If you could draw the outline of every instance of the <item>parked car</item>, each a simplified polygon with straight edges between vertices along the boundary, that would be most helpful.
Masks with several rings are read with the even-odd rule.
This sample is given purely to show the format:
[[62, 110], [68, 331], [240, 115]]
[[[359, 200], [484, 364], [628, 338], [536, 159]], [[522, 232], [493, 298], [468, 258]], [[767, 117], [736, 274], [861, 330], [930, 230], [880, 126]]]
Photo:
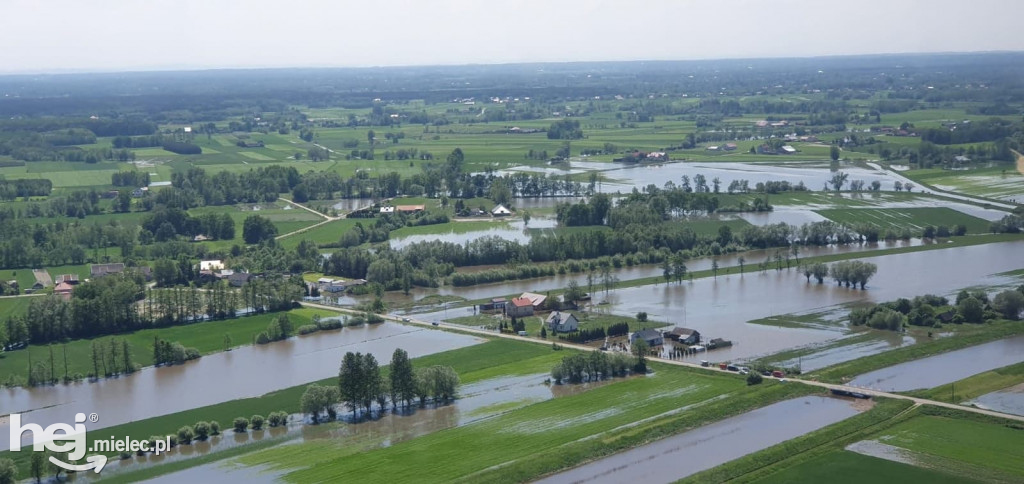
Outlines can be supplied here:
[[519, 336], [523, 336], [524, 337], [528, 335], [526, 331], [519, 331], [518, 334]]
[[430, 323], [434, 326], [439, 326], [439, 322], [435, 322], [437, 321]]
[[708, 367], [710, 366], [708, 361], [706, 360], [702, 360], [700, 364], [701, 364], [702, 367]]
[[402, 320], [404, 322], [410, 322], [410, 318], [406, 317], [403, 317]]
[[726, 366], [726, 369], [729, 371], [738, 372], [740, 369], [741, 368], [737, 366], [732, 364], [730, 364]]
[[772, 372], [771, 376], [778, 378], [780, 378], [784, 377], [784, 373], [782, 371], [776, 370]]

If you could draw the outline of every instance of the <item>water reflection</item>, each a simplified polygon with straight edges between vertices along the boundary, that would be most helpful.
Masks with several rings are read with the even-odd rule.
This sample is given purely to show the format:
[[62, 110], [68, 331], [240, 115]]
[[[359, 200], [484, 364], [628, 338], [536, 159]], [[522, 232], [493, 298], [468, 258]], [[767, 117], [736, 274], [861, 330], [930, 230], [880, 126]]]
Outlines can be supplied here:
[[[273, 391], [334, 376], [345, 351], [371, 352], [380, 361], [389, 361], [394, 348], [404, 348], [412, 358], [480, 343], [479, 338], [393, 323], [382, 323], [319, 333], [272, 344], [237, 348], [233, 351], [208, 355], [186, 364], [159, 368], [147, 368], [131, 376], [102, 380], [98, 382], [33, 388], [0, 389], [4, 413], [32, 411], [23, 415], [23, 422], [40, 424], [44, 427], [56, 422], [72, 422], [75, 412], [98, 413], [101, 420], [88, 428], [92, 430], [241, 398], [254, 397]], [[10, 443], [1, 438], [0, 449], [7, 449]], [[7, 432], [7, 423], [0, 425], [0, 434]]]
[[619, 483], [624, 482], [669, 483], [848, 418], [859, 412], [852, 401], [829, 397], [810, 396], [780, 402], [734, 417], [633, 449], [548, 477], [537, 482], [547, 484], [580, 483]]

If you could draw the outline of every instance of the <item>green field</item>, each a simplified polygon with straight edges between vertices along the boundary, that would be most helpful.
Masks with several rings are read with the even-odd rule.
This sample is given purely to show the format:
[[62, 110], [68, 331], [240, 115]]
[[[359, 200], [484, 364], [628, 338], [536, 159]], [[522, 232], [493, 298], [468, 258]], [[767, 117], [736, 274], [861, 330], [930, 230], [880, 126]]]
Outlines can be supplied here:
[[941, 190], [953, 191], [966, 194], [1005, 200], [1015, 199], [1019, 203], [1024, 203], [1024, 175], [1018, 172], [1012, 163], [1004, 163], [993, 167], [959, 170], [932, 169], [912, 170], [902, 174], [920, 183], [929, 185]]
[[974, 234], [988, 233], [990, 222], [946, 207], [932, 207], [930, 208], [906, 208], [844, 209], [836, 209], [816, 210], [817, 213], [835, 222], [853, 227], [863, 223], [877, 227], [884, 235], [885, 231], [891, 230], [898, 234], [901, 229], [910, 229], [916, 236], [927, 226], [937, 227], [944, 226], [951, 229], [958, 224], [967, 227], [967, 233]]
[[986, 394], [1014, 386], [1024, 381], [1024, 363], [1019, 363], [994, 370], [974, 375], [959, 381], [929, 389], [907, 393], [915, 396], [940, 401], [955, 403], [965, 402]]
[[796, 484], [800, 483], [815, 484], [826, 482], [838, 484], [861, 484], [867, 482], [914, 483], [928, 484], [937, 483], [968, 483], [976, 481], [910, 465], [863, 455], [848, 451], [837, 450], [755, 482], [770, 484]]
[[[132, 348], [135, 362], [145, 367], [153, 364], [152, 344], [154, 337], [178, 342], [187, 347], [196, 347], [203, 355], [223, 351], [225, 334], [230, 335], [233, 346], [252, 344], [253, 336], [266, 329], [272, 319], [277, 318], [278, 312], [217, 321], [204, 322], [172, 327], [140, 330], [132, 333], [96, 338], [95, 341], [106, 342], [113, 338], [127, 340]], [[93, 371], [91, 353], [92, 339], [82, 339], [63, 344], [52, 344], [59, 378], [63, 377], [64, 355], [66, 350], [68, 371], [69, 375], [79, 374], [86, 375]], [[49, 347], [31, 345], [25, 349], [5, 353], [0, 362], [0, 382], [6, 382], [10, 378], [26, 380], [29, 359], [34, 356], [37, 361], [49, 358]], [[289, 318], [296, 328], [310, 323], [313, 314], [319, 313], [325, 316], [330, 312], [303, 308], [288, 311]]]

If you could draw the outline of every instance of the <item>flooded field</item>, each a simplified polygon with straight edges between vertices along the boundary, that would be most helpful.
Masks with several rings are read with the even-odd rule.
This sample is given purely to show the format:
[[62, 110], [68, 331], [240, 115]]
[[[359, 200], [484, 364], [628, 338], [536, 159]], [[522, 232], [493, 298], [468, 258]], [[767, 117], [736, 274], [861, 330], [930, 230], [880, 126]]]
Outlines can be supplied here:
[[842, 339], [812, 351], [798, 358], [773, 361], [775, 365], [787, 368], [798, 367], [805, 372], [812, 371], [866, 356], [879, 353], [915, 343], [914, 338], [891, 332], [871, 333], [872, 338], [846, 345]]
[[983, 395], [973, 400], [969, 403], [979, 407], [1005, 413], [1024, 416], [1024, 384], [1020, 384], [1009, 388]]
[[[23, 422], [40, 424], [44, 427], [55, 422], [71, 422], [76, 412], [98, 413], [100, 420], [89, 429], [97, 429], [241, 398], [254, 397], [276, 390], [335, 376], [344, 351], [372, 352], [379, 361], [388, 361], [395, 348], [404, 348], [412, 358], [476, 344], [483, 340], [474, 337], [393, 323], [382, 323], [337, 331], [321, 332], [266, 345], [240, 347], [232, 351], [209, 355], [182, 365], [144, 369], [131, 376], [101, 380], [95, 383], [80, 383], [47, 387], [0, 389], [4, 413], [25, 412]], [[6, 438], [0, 445], [0, 450], [10, 448]], [[7, 424], [0, 424], [0, 433], [7, 432]]]
[[1024, 361], [1024, 336], [1016, 336], [904, 363], [860, 375], [851, 381], [851, 385], [889, 391], [905, 391], [931, 388], [960, 380], [976, 374]]
[[[357, 445], [369, 448], [389, 446], [427, 434], [472, 423], [533, 403], [574, 394], [611, 383], [607, 381], [584, 385], [545, 385], [546, 373], [521, 376], [494, 378], [466, 385], [460, 388], [460, 397], [451, 404], [389, 411], [382, 416], [336, 424], [302, 425], [302, 415], [291, 415], [292, 423], [286, 428], [282, 427], [236, 435], [231, 431], [200, 444], [178, 447], [162, 457], [147, 456], [135, 457], [114, 462], [116, 472], [125, 472], [228, 449], [237, 446], [273, 438], [281, 441], [281, 445], [307, 441], [323, 441], [325, 445]], [[204, 465], [167, 475], [157, 482], [213, 482], [228, 480], [241, 480], [258, 483], [276, 482], [284, 473], [240, 465], [231, 461]], [[343, 419], [352, 419], [344, 410], [340, 415]]]
[[[706, 163], [679, 162], [656, 165], [645, 165], [629, 166], [603, 171], [603, 175], [615, 181], [601, 184], [600, 191], [609, 193], [630, 191], [634, 187], [643, 187], [653, 184], [660, 188], [669, 180], [679, 186], [683, 174], [692, 179], [699, 174], [705, 176], [709, 186], [714, 178], [719, 178], [723, 187], [727, 187], [733, 180], [747, 180], [751, 187], [761, 182], [786, 180], [794, 184], [802, 182], [809, 190], [822, 190], [834, 173], [828, 168], [768, 165], [724, 162]], [[844, 167], [840, 170], [849, 175], [849, 180], [863, 180], [867, 186], [877, 179], [885, 190], [891, 189], [896, 179], [884, 172], [855, 167]]]
[[809, 396], [776, 403], [756, 410], [583, 465], [538, 481], [545, 484], [642, 482], [647, 483], [669, 483], [688, 476], [854, 416], [859, 412], [852, 401], [829, 397]]

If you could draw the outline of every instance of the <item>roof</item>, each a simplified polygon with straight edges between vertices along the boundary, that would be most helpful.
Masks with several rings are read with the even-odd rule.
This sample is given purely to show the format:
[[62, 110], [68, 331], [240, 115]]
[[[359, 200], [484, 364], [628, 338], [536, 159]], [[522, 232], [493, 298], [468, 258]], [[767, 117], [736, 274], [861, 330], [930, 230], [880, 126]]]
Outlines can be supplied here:
[[532, 305], [536, 305], [535, 306], [543, 304], [547, 297], [548, 296], [528, 292], [524, 292], [519, 298], [530, 300]]
[[696, 330], [687, 328], [678, 327], [674, 327], [674, 328], [666, 333], [681, 336], [689, 336], [695, 333], [699, 333]]
[[78, 274], [64, 274], [58, 276], [56, 280], [57, 284], [65, 282], [71, 283], [70, 282], [78, 283]]
[[90, 272], [92, 276], [100, 276], [123, 272], [125, 265], [122, 263], [111, 263], [109, 264], [92, 264], [90, 267]]
[[200, 271], [209, 270], [216, 270], [223, 269], [223, 265], [221, 260], [208, 260], [200, 262]]
[[508, 215], [512, 213], [511, 210], [510, 210], [503, 205], [499, 204], [491, 210], [491, 213], [497, 215]]
[[425, 205], [396, 205], [395, 210], [402, 212], [421, 211], [425, 209]]
[[55, 286], [54, 291], [55, 292], [70, 292], [73, 290], [73, 286], [65, 282], [60, 282]]
[[333, 283], [334, 279], [326, 277], [322, 277], [317, 280], [318, 283], [325, 284]]
[[528, 299], [524, 298], [514, 298], [511, 302], [513, 306], [518, 307], [532, 307], [533, 305], [532, 301]]
[[495, 297], [497, 298], [492, 298], [491, 301], [493, 303], [497, 303], [501, 302], [502, 303], [506, 302], [506, 299], [503, 297]]
[[558, 311], [554, 311], [550, 313], [547, 319], [547, 322], [550, 323], [554, 321], [563, 322], [568, 321], [570, 318], [578, 320], [572, 313], [562, 313]]
[[392, 213], [395, 211], [395, 207], [390, 206], [380, 207], [380, 213]]

